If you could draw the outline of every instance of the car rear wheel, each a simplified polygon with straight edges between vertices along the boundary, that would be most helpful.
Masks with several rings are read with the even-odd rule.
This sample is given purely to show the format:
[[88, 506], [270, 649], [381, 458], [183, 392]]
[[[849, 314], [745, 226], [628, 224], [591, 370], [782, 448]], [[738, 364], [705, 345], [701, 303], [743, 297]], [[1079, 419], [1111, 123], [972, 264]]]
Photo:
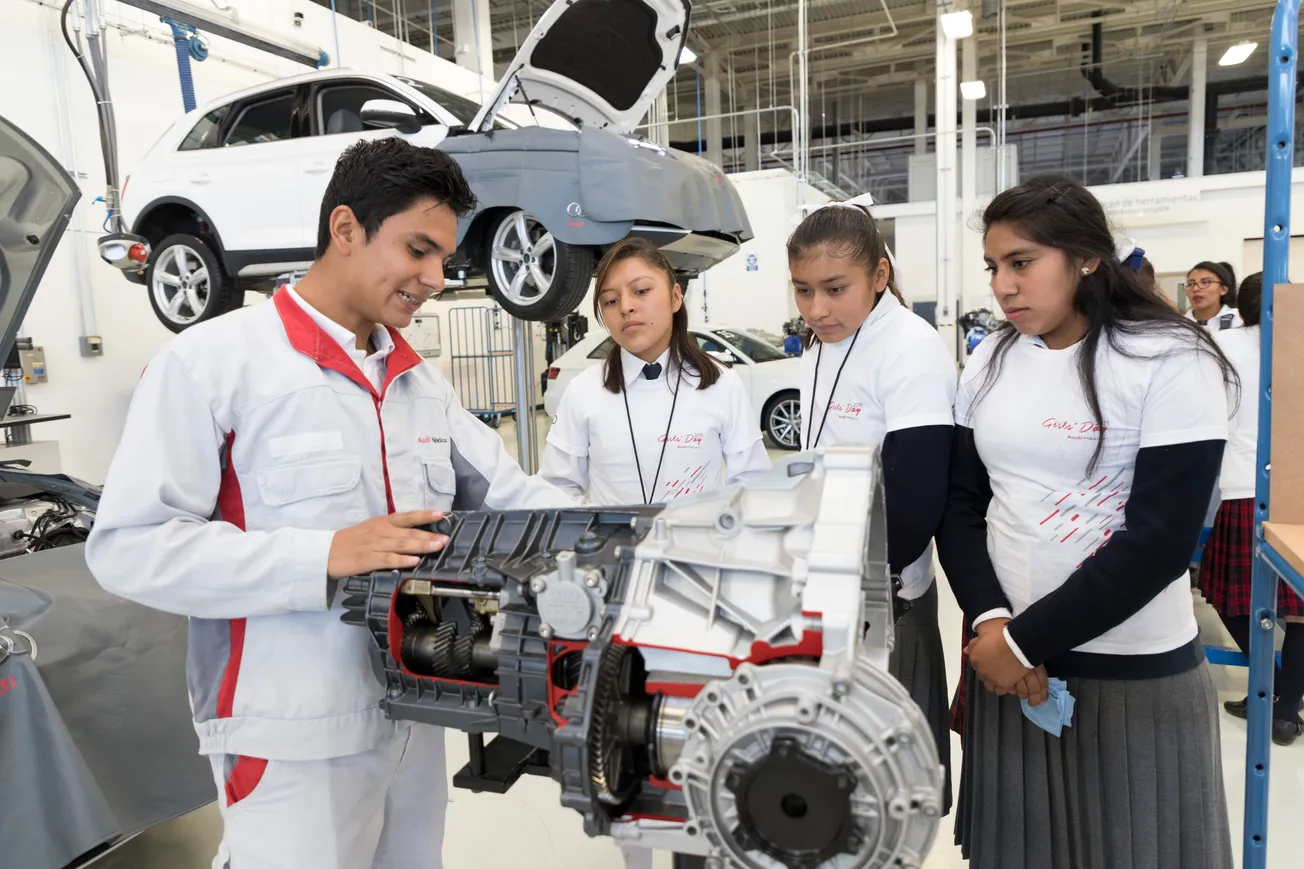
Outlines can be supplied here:
[[766, 404], [763, 415], [763, 428], [776, 447], [787, 450], [796, 450], [800, 448], [801, 427], [802, 427], [799, 392], [791, 390], [777, 394]]
[[593, 275], [594, 254], [591, 249], [557, 241], [538, 219], [524, 211], [515, 211], [502, 216], [493, 226], [486, 258], [491, 292], [500, 305], [513, 316], [530, 321], [543, 321], [562, 317], [576, 309], [586, 292]]
[[216, 255], [205, 241], [193, 235], [176, 234], [166, 238], [156, 247], [147, 272], [146, 283], [151, 304], [158, 319], [171, 331], [177, 332], [231, 310], [233, 299], [237, 293], [233, 282], [225, 273]]

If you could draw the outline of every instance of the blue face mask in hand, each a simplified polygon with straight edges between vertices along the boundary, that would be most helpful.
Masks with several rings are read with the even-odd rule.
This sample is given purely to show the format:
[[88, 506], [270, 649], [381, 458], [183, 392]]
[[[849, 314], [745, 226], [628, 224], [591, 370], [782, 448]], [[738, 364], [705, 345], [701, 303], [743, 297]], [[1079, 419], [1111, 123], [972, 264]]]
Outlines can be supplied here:
[[1076, 700], [1067, 689], [1066, 681], [1052, 677], [1048, 681], [1048, 700], [1035, 708], [1025, 700], [1021, 700], [1023, 715], [1036, 725], [1056, 737], [1061, 736], [1063, 728], [1071, 725]]

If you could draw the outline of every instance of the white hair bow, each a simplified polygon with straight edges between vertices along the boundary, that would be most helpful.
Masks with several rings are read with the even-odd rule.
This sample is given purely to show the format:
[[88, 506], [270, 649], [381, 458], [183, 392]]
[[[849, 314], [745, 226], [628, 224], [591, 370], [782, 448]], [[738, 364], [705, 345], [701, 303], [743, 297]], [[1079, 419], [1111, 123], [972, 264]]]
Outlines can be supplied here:
[[869, 208], [874, 204], [871, 192], [868, 192], [844, 201], [831, 201], [820, 204], [804, 204], [799, 206], [791, 222], [793, 226], [797, 226], [812, 213], [825, 207], [854, 207]]
[[[867, 192], [844, 201], [831, 201], [820, 204], [804, 204], [799, 206], [791, 222], [793, 226], [798, 226], [811, 214], [821, 209], [831, 207], [847, 207], [868, 209], [874, 204], [872, 194]], [[892, 269], [894, 284], [899, 291], [902, 287], [901, 272], [891, 249], [885, 246], [886, 254]]]

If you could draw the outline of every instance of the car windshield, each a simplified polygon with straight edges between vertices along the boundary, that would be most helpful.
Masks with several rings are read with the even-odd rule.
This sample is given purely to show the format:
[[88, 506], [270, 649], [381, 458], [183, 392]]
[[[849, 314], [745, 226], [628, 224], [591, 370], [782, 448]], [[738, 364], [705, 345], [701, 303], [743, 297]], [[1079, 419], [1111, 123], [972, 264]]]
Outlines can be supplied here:
[[[438, 104], [455, 117], [463, 126], [469, 126], [479, 111], [481, 106], [473, 100], [424, 82], [404, 77], [397, 77], [399, 81], [415, 89]], [[515, 125], [500, 119], [495, 119], [495, 129], [513, 129]]]
[[740, 350], [755, 362], [759, 363], [782, 360], [788, 358], [783, 352], [758, 336], [743, 331], [722, 329], [715, 329], [715, 333]]

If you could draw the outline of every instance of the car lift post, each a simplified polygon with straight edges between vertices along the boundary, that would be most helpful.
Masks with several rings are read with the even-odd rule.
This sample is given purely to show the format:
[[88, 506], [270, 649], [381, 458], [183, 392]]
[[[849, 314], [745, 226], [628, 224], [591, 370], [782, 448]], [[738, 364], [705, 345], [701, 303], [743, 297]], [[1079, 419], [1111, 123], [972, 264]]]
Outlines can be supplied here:
[[518, 462], [527, 474], [535, 474], [538, 468], [538, 433], [535, 412], [534, 347], [532, 322], [513, 317], [514, 344], [515, 414], [517, 430]]

